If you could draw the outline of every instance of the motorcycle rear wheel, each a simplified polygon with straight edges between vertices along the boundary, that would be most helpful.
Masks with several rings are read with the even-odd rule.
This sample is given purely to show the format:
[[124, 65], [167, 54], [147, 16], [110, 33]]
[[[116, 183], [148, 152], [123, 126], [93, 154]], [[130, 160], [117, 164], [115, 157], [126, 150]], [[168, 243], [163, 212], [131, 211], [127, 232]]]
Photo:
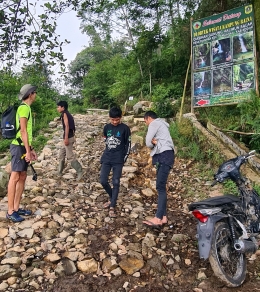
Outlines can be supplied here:
[[221, 221], [216, 223], [214, 231], [209, 259], [212, 268], [216, 276], [220, 278], [228, 287], [235, 287], [239, 286], [244, 282], [246, 275], [246, 266], [247, 266], [245, 253], [244, 255], [236, 251], [232, 243], [232, 238], [229, 226], [226, 222]]

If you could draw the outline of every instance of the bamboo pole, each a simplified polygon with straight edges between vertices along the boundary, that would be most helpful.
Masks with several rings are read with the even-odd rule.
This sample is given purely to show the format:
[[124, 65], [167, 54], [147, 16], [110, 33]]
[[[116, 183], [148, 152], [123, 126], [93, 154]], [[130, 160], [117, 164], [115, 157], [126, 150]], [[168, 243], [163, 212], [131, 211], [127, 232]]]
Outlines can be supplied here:
[[194, 108], [192, 96], [194, 91], [194, 79], [193, 74], [194, 70], [193, 65], [194, 67], [194, 62], [192, 62], [192, 61], [193, 59], [193, 35], [192, 24], [193, 18], [191, 18], [190, 21], [190, 31], [191, 37], [190, 35], [191, 41], [191, 49], [190, 58], [190, 62], [191, 62], [193, 63], [191, 65], [191, 93], [192, 91], [191, 96], [191, 113], [195, 114], [194, 113]]
[[186, 76], [185, 81], [183, 93], [181, 104], [180, 112], [179, 121], [180, 122], [182, 117], [183, 111], [184, 100], [185, 98], [186, 90], [188, 75], [190, 67], [191, 61], [191, 54], [190, 57], [187, 70], [186, 72]]
[[[254, 36], [254, 51], [255, 63], [254, 61], [255, 65], [255, 80], [256, 84], [255, 85], [256, 89], [256, 93], [259, 98], [259, 88], [258, 71], [259, 73], [258, 66], [258, 52], [257, 54], [256, 44], [258, 40], [256, 32], [256, 28], [257, 22], [256, 15], [254, 12], [254, 24], [253, 28]], [[253, 8], [255, 9], [256, 4], [254, 2]]]

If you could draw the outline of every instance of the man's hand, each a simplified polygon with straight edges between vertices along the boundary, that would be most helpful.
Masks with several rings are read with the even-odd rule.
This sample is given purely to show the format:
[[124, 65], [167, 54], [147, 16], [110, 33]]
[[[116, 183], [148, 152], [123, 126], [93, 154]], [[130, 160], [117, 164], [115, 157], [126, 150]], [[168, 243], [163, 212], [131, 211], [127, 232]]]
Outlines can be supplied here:
[[35, 150], [31, 150], [31, 161], [36, 161], [38, 158], [36, 153]]
[[69, 145], [69, 140], [70, 139], [66, 138], [64, 140], [64, 145], [67, 146]]
[[[31, 160], [31, 152], [26, 152], [25, 157], [24, 156], [25, 161], [29, 163]], [[21, 159], [23, 157], [22, 155]]]
[[[29, 151], [31, 152], [26, 152], [26, 154], [24, 156], [25, 161], [29, 163], [32, 161], [38, 160], [37, 159], [37, 155], [34, 150]], [[22, 155], [21, 159], [23, 157]]]
[[157, 141], [154, 137], [151, 142], [152, 144], [156, 145], [157, 143]]

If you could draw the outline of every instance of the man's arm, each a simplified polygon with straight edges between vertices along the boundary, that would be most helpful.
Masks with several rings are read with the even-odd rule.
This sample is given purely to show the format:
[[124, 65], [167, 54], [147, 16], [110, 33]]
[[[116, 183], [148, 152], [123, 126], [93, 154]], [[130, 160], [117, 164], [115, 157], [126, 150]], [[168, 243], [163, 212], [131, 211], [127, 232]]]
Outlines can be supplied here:
[[148, 131], [146, 137], [146, 146], [152, 149], [154, 147], [154, 143], [152, 142], [155, 137], [156, 133], [157, 133], [157, 129], [154, 124], [154, 122], [150, 123], [148, 127]]
[[28, 119], [24, 117], [21, 117], [20, 120], [20, 128], [21, 138], [26, 150], [26, 155], [25, 160], [28, 162], [32, 160], [31, 155], [31, 150], [30, 148], [28, 135], [27, 130], [27, 125]]
[[126, 153], [124, 159], [124, 161], [125, 163], [130, 153], [131, 147], [131, 132], [129, 127], [127, 127], [127, 129], [125, 139], [126, 139], [125, 141], [125, 145]]
[[69, 138], [68, 140], [69, 132], [69, 123], [68, 118], [66, 113], [63, 114], [63, 119], [65, 127], [64, 136], [64, 143], [67, 147], [69, 144]]

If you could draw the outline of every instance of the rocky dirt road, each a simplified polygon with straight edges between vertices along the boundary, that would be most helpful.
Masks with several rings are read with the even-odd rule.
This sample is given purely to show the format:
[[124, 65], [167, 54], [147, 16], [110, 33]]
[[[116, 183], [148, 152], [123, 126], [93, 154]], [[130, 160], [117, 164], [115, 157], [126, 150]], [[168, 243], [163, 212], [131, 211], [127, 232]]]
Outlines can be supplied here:
[[[248, 262], [248, 271], [245, 283], [240, 287], [231, 289], [224, 286], [214, 275], [208, 262], [199, 259], [195, 237], [196, 233], [196, 220], [189, 214], [187, 206], [191, 201], [195, 201], [210, 194], [208, 180], [193, 162], [177, 159], [168, 181], [168, 212], [169, 222], [159, 231], [149, 229], [142, 224], [142, 220], [153, 216], [156, 208], [155, 172], [149, 161], [149, 153], [144, 146], [131, 154], [124, 169], [117, 209], [117, 218], [109, 219], [107, 210], [102, 207], [107, 198], [99, 183], [100, 156], [104, 147], [101, 132], [104, 124], [108, 121], [106, 116], [90, 115], [76, 115], [77, 133], [76, 150], [85, 172], [81, 182], [75, 182], [75, 172], [68, 165], [62, 179], [55, 176], [57, 165], [57, 153], [62, 142], [60, 125], [55, 121], [50, 124], [49, 141], [45, 146], [35, 166], [39, 175], [37, 182], [32, 181], [29, 175], [22, 203], [34, 211], [34, 215], [21, 223], [12, 223], [5, 221], [6, 197], [0, 201], [0, 291], [29, 291], [104, 292], [135, 291], [146, 292], [155, 291], [193, 292], [259, 291], [260, 262], [257, 254], [253, 255]], [[128, 118], [128, 123], [134, 133], [140, 127]], [[213, 192], [218, 193], [219, 189], [215, 188]]]

